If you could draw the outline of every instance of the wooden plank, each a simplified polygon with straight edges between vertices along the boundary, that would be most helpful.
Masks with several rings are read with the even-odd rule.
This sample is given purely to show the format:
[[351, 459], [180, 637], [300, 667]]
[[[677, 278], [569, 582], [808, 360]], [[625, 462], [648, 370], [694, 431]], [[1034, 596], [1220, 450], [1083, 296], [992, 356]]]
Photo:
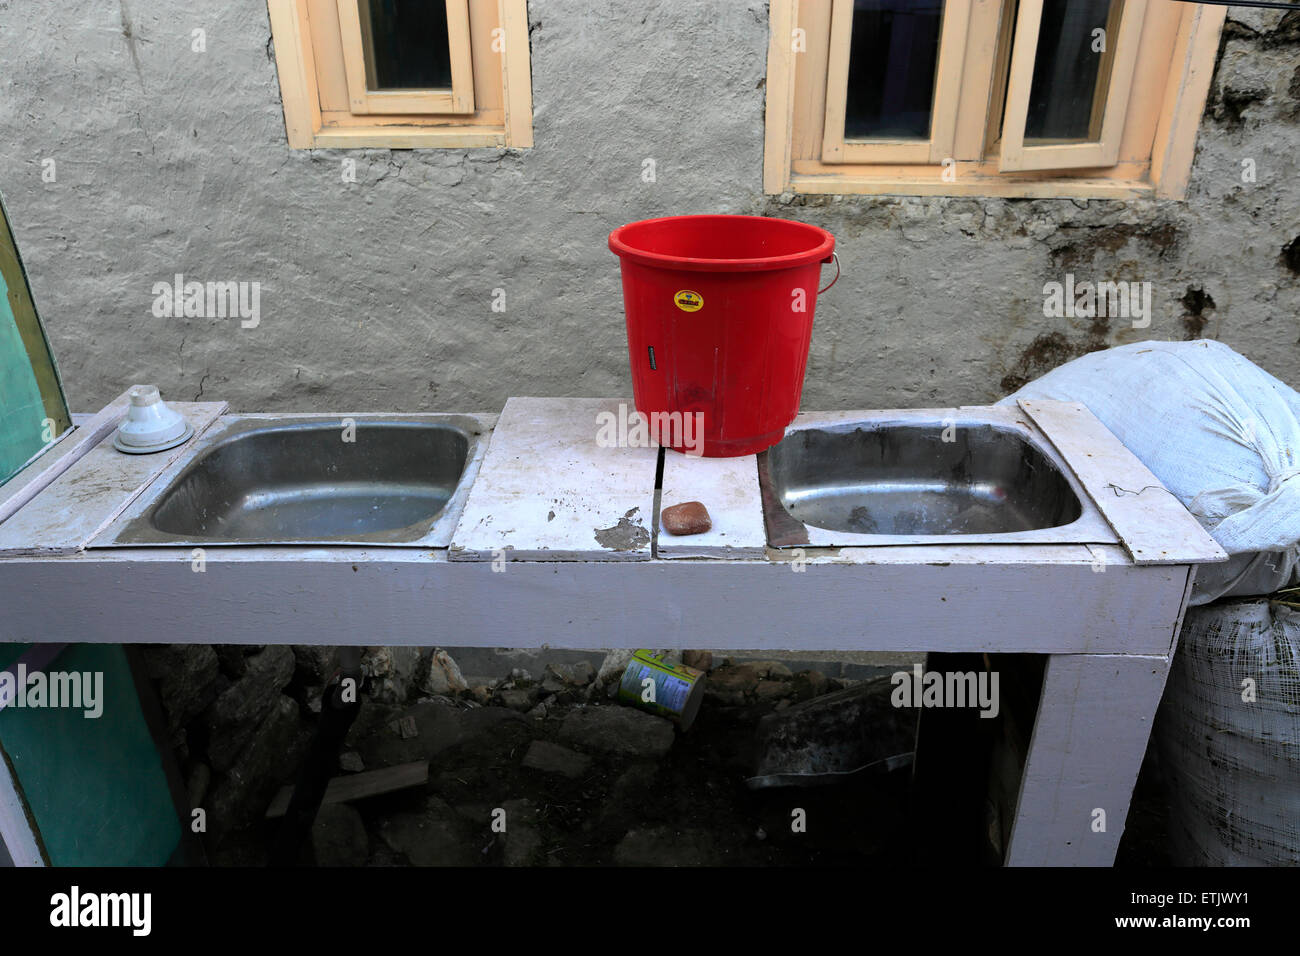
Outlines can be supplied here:
[[790, 168], [792, 124], [796, 70], [795, 65], [796, 55], [792, 48], [792, 37], [797, 18], [798, 0], [771, 0], [769, 8], [769, 42], [767, 60], [763, 178], [764, 193], [779, 194], [785, 190]]
[[[855, 6], [853, 0], [831, 0], [831, 16], [829, 46], [826, 74], [826, 89], [821, 158], [822, 162], [831, 163], [844, 161], [847, 90], [850, 63], [852, 20]], [[905, 163], [910, 161], [921, 162], [928, 153], [928, 145], [895, 143], [892, 150], [883, 148], [875, 154], [879, 160]], [[869, 161], [872, 157], [868, 154], [857, 157], [861, 161]], [[913, 146], [909, 155], [907, 145]]]
[[[473, 68], [474, 114], [461, 118], [467, 121], [476, 121], [486, 113], [496, 114], [495, 125], [505, 124], [506, 107], [504, 83], [497, 52], [494, 48], [495, 31], [500, 28], [505, 29], [500, 0], [469, 0], [470, 38], [470, 61]], [[517, 0], [521, 7], [527, 0]]]
[[1000, 171], [1013, 171], [1025, 169], [1024, 144], [1029, 102], [1044, 0], [1024, 0], [1015, 7], [1011, 55], [1005, 87], [1001, 136], [998, 150]]
[[844, 134], [847, 104], [847, 89], [850, 67], [852, 22], [855, 6], [853, 0], [832, 0], [829, 51], [827, 66], [825, 110], [821, 154], [821, 161], [825, 163], [854, 162], [924, 163], [929, 161], [930, 143], [922, 140], [847, 144]]
[[1017, 403], [1042, 430], [1075, 473], [1137, 564], [1189, 564], [1216, 563], [1227, 560], [1227, 555], [1180, 502], [1082, 403], [1021, 400]]
[[[997, 167], [996, 152], [990, 160], [963, 160], [955, 163], [957, 182], [949, 185], [959, 185], [962, 179], [969, 177], [1012, 184], [1058, 183], [1064, 185], [1077, 180], [1107, 182], [1119, 185], [1141, 181], [1149, 171], [1149, 162], [1121, 162], [1105, 169], [1089, 170], [1087, 178], [1048, 170], [1035, 170], [1010, 173], [1000, 172]], [[910, 166], [891, 164], [855, 164], [827, 165], [814, 160], [799, 159], [792, 162], [793, 175], [824, 176], [840, 175], [848, 178], [909, 180], [925, 181], [938, 178], [943, 171], [942, 165]]]
[[473, 114], [458, 114], [413, 116], [351, 115], [338, 8], [335, 0], [308, 0], [311, 32], [321, 113], [319, 126], [363, 126], [372, 128], [386, 124], [416, 126], [431, 123], [450, 125], [491, 125], [500, 127], [505, 123], [501, 70], [497, 69], [498, 55], [492, 48], [493, 30], [500, 26], [498, 0], [470, 0], [470, 38], [473, 63], [486, 65], [473, 73], [474, 110]]
[[[72, 640], [85, 642], [336, 643], [379, 633], [391, 645], [610, 647], [707, 646], [720, 649], [912, 652], [924, 647], [995, 652], [1167, 654], [1189, 575], [1185, 566], [1094, 565], [1086, 549], [1075, 547], [1071, 563], [1014, 562], [1018, 548], [1009, 548], [1003, 564], [986, 549], [967, 548], [964, 562], [939, 549], [890, 564], [884, 548], [872, 564], [808, 554], [802, 562], [774, 561], [506, 562], [499, 573], [491, 562], [455, 561], [419, 549], [300, 548], [209, 548], [203, 573], [196, 573], [186, 548], [94, 550], [73, 556], [0, 560], [0, 640]], [[58, 601], [32, 601], [39, 594], [58, 595]]]
[[321, 129], [316, 132], [313, 145], [318, 147], [415, 149], [424, 148], [481, 148], [505, 146], [505, 130], [489, 127], [461, 126], [385, 126]]
[[[336, 0], [336, 6], [350, 107], [352, 114], [407, 112], [412, 113], [450, 111], [451, 97], [449, 93], [442, 96], [415, 93], [395, 94], [398, 103], [385, 106], [382, 101], [372, 104], [368, 89], [365, 50], [369, 23], [363, 24], [359, 0]], [[439, 106], [448, 108], [440, 111]]]
[[325, 112], [342, 110], [349, 112], [349, 95], [337, 6], [334, 0], [305, 0], [307, 7], [307, 21], [309, 25], [309, 41], [311, 46], [315, 70], [314, 74], [322, 119]]
[[952, 156], [962, 78], [962, 72], [972, 0], [949, 0], [944, 6], [932, 104], [930, 135], [925, 139], [864, 141], [846, 140], [844, 136], [854, 0], [833, 0], [831, 19], [821, 160], [825, 163], [939, 163]]
[[953, 158], [960, 97], [963, 83], [964, 60], [973, 6], [972, 0], [947, 0], [944, 6], [941, 28], [939, 60], [936, 70], [932, 112], [929, 162], [936, 163]]
[[628, 421], [632, 403], [618, 399], [554, 398], [510, 398], [500, 415], [480, 471], [452, 538], [452, 558], [482, 562], [506, 555], [510, 560], [607, 561], [648, 560], [651, 556], [651, 529], [658, 447], [601, 447], [603, 423]]
[[7, 482], [0, 490], [0, 524], [5, 521], [38, 493], [61, 475], [87, 452], [115, 430], [129, 404], [128, 392], [123, 392], [107, 406], [79, 423], [74, 415], [74, 429], [60, 437], [57, 443]]
[[665, 453], [659, 510], [684, 502], [698, 500], [706, 506], [712, 520], [712, 530], [699, 535], [675, 536], [665, 531], [659, 520], [655, 556], [665, 559], [763, 557], [766, 549], [766, 537], [755, 455], [732, 458], [702, 458], [669, 451]]
[[452, 84], [452, 107], [449, 112], [464, 114], [475, 112], [475, 89], [473, 69], [469, 4], [468, 0], [444, 0], [448, 27]]
[[1111, 866], [1121, 838], [1131, 798], [1169, 668], [1168, 656], [1053, 655], [1048, 660], [1006, 856], [1007, 866], [1075, 865]]
[[0, 554], [64, 554], [78, 551], [137, 497], [150, 482], [170, 464], [185, 453], [217, 417], [227, 409], [227, 403], [213, 403], [171, 403], [171, 407], [187, 419], [194, 428], [194, 434], [186, 443], [169, 450], [147, 455], [124, 454], [114, 448], [110, 437], [106, 437], [83, 455], [26, 506], [0, 525]]
[[831, 5], [823, 0], [811, 0], [796, 5], [797, 28], [802, 31], [800, 38], [806, 45], [806, 50], [795, 54], [793, 60], [795, 68], [794, 107], [792, 118], [790, 153], [792, 163], [797, 159], [819, 158], [822, 150], [827, 85], [826, 81], [829, 52]]
[[1179, 28], [1160, 121], [1157, 127], [1153, 146], [1151, 178], [1159, 198], [1181, 199], [1185, 197], [1195, 150], [1195, 141], [1214, 72], [1220, 36], [1227, 14], [1227, 8], [1220, 6], [1209, 7], [1187, 4]]
[[1066, 198], [1126, 200], [1152, 198], [1155, 189], [1148, 183], [1133, 179], [1111, 179], [1098, 177], [1021, 180], [969, 175], [959, 169], [956, 182], [946, 182], [941, 179], [942, 168], [935, 166], [917, 166], [912, 176], [835, 173], [816, 174], [796, 173], [790, 177], [789, 188], [796, 193], [816, 194], [993, 197], [1010, 198]]
[[11, 772], [8, 759], [0, 747], [0, 844], [14, 866], [39, 867], [46, 865], [39, 835], [34, 829], [27, 805], [18, 785]]
[[1195, 8], [1197, 4], [1167, 3], [1148, 3], [1138, 42], [1139, 55], [1133, 73], [1129, 106], [1120, 140], [1119, 162], [1134, 161], [1150, 162], [1152, 154], [1153, 136], [1165, 110], [1165, 98], [1163, 94], [1171, 73], [1178, 71], [1172, 55], [1185, 8]]
[[[1105, 153], [1114, 150], [1109, 162], [1114, 162], [1118, 156], [1120, 130], [1112, 123], [1107, 130], [1107, 120], [1118, 110], [1121, 121], [1119, 125], [1121, 130], [1128, 111], [1128, 95], [1132, 77], [1132, 67], [1125, 76], [1116, 76], [1117, 47], [1123, 47], [1122, 52], [1128, 53], [1130, 47], [1116, 41], [1127, 28], [1129, 35], [1128, 42], [1132, 47], [1130, 60], [1135, 68], [1141, 23], [1137, 24], [1139, 30], [1134, 30], [1129, 15], [1133, 12], [1135, 1], [1145, 4], [1145, 0], [1121, 0], [1111, 3], [1103, 34], [1105, 41], [1099, 59], [1097, 80], [1094, 88], [1089, 121], [1089, 138], [1097, 138]], [[1145, 9], [1140, 12], [1144, 18]]]
[[268, 0], [269, 13], [286, 127], [287, 145], [292, 149], [310, 148], [313, 144], [313, 134], [320, 125], [320, 106], [316, 92], [315, 72], [307, 13], [307, 0]]
[[337, 0], [336, 6], [350, 110], [357, 115], [384, 114], [465, 114], [474, 112], [474, 88], [471, 58], [470, 27], [468, 0], [445, 0], [452, 77], [450, 89], [384, 91], [370, 89], [365, 51], [369, 44], [369, 19], [363, 21], [360, 3], [355, 0]]
[[[322, 802], [326, 804], [346, 803], [415, 786], [423, 786], [428, 782], [428, 760], [411, 762], [374, 770], [334, 777], [329, 781]], [[286, 813], [295, 789], [292, 785], [279, 790], [266, 811], [266, 819], [282, 818]]]
[[1000, 152], [1003, 119], [1005, 114], [1007, 86], [1016, 21], [1016, 4], [1009, 5], [996, 0], [980, 0], [981, 10], [976, 13], [977, 28], [986, 31], [980, 34], [980, 48], [968, 52], [968, 60], [972, 55], [982, 58], [990, 76], [978, 75], [982, 81], [971, 94], [985, 93], [983, 97], [972, 101], [964, 100], [963, 106], [976, 112], [980, 123], [979, 132], [969, 128], [976, 116], [962, 118], [959, 136], [966, 135], [962, 145], [966, 148], [979, 144], [973, 154], [967, 152], [963, 158], [984, 159], [986, 150]]
[[530, 45], [530, 36], [526, 0], [499, 0], [499, 13], [504, 49], [501, 54], [501, 72], [505, 113], [505, 144], [510, 147], [529, 148], [533, 145]]
[[1026, 145], [1025, 132], [1043, 5], [1042, 0], [1022, 0], [1019, 6], [1014, 47], [1009, 75], [1000, 156], [1000, 168], [1007, 171], [1101, 167], [1112, 165], [1117, 161], [1129, 103], [1147, 0], [1127, 0], [1123, 3], [1116, 28], [1110, 30], [1095, 94], [1096, 135], [1094, 141], [1061, 145]]
[[462, 115], [448, 114], [404, 115], [400, 114], [386, 115], [379, 114], [355, 116], [349, 111], [321, 111], [321, 129], [328, 131], [355, 129], [378, 133], [388, 129], [395, 129], [398, 133], [411, 130], [444, 129], [463, 129], [470, 128], [487, 133], [502, 133], [506, 115], [501, 107], [481, 109], [472, 114]]

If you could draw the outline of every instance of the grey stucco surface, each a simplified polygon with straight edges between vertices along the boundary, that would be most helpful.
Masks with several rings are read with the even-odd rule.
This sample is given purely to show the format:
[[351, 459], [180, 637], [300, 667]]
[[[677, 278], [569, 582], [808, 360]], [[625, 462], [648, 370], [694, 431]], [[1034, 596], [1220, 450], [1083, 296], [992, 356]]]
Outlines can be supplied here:
[[[767, 9], [759, 0], [530, 0], [535, 146], [532, 150], [288, 150], [265, 0], [122, 0], [118, 3], [0, 1], [0, 182], [73, 408], [93, 411], [134, 381], [155, 381], [171, 399], [227, 399], [236, 410], [497, 410], [509, 395], [631, 395], [617, 261], [605, 246], [610, 228], [646, 216], [713, 211], [787, 216], [821, 225], [837, 236], [845, 277], [819, 304], [803, 400], [806, 408], [937, 406], [985, 402], [1086, 350], [1147, 338], [1217, 337], [1295, 386], [1300, 380], [1300, 15], [1233, 9], [1185, 203], [763, 196], [761, 184]], [[1155, 311], [1150, 329], [1134, 330], [1126, 322], [1043, 318], [1043, 284], [1076, 278], [1152, 281]], [[156, 318], [153, 287], [177, 273], [193, 280], [261, 282], [261, 322], [245, 330], [236, 319]], [[206, 31], [206, 53], [191, 52], [191, 30]], [[1257, 183], [1242, 183], [1242, 160], [1255, 160]], [[343, 182], [344, 158], [356, 159], [356, 183]], [[491, 311], [496, 289], [505, 289], [506, 312]], [[56, 182], [41, 181], [46, 159], [55, 160]], [[646, 159], [654, 159], [655, 183], [642, 181]]]

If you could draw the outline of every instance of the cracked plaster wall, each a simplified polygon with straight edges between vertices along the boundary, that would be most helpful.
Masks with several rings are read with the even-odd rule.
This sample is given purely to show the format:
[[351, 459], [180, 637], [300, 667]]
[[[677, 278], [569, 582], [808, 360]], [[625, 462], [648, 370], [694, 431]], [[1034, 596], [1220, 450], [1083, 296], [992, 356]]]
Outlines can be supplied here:
[[[611, 227], [648, 216], [709, 211], [789, 216], [822, 225], [838, 237], [845, 277], [820, 301], [804, 396], [806, 408], [930, 406], [982, 403], [1084, 351], [1143, 338], [1217, 337], [1295, 386], [1300, 379], [1300, 14], [1232, 9], [1185, 203], [763, 196], [761, 184], [767, 4], [742, 0], [530, 0], [536, 147], [531, 150], [288, 150], [264, 0], [120, 0], [116, 3], [0, 0], [0, 182], [73, 408], [93, 411], [134, 381], [154, 381], [174, 399], [228, 399], [236, 410], [497, 410], [508, 395], [629, 395], [618, 267], [604, 240]], [[1043, 284], [1071, 271], [1084, 277], [1152, 281], [1153, 325], [1141, 331], [1102, 321], [1043, 318]], [[152, 287], [180, 272], [189, 279], [261, 282], [261, 325], [242, 330], [236, 320], [155, 318]], [[206, 30], [207, 52], [190, 52], [194, 28]], [[344, 157], [356, 159], [356, 184], [341, 181]], [[1258, 182], [1242, 183], [1241, 162], [1255, 160]], [[490, 309], [495, 289], [505, 289], [507, 312]], [[43, 160], [53, 158], [58, 180], [42, 182]], [[646, 158], [655, 159], [656, 183], [641, 181]]]

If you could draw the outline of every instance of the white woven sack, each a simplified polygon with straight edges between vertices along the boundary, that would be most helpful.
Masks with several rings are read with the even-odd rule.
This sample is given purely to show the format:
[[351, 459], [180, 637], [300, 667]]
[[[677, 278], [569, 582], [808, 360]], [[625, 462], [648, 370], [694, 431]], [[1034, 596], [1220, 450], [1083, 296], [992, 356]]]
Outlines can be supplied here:
[[1179, 865], [1300, 865], [1300, 612], [1258, 598], [1250, 601], [1230, 601], [1188, 611], [1156, 725], [1156, 736], [1169, 804], [1169, 833], [1173, 862]]
[[1206, 565], [1199, 570], [1191, 604], [1205, 604], [1222, 596], [1268, 594], [1295, 581], [1300, 563], [1300, 394], [1221, 343], [1201, 339], [1193, 342], [1148, 341], [1089, 354], [1057, 368], [998, 403], [1013, 405], [1018, 398], [1080, 401], [1161, 480], [1232, 557], [1226, 565]]

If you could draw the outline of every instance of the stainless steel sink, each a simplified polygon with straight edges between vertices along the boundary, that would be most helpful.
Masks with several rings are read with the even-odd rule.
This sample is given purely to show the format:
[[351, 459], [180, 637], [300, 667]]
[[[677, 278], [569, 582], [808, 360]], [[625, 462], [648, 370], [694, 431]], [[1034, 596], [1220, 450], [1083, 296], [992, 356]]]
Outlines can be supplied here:
[[971, 409], [940, 417], [938, 413], [889, 413], [891, 418], [797, 423], [779, 443], [760, 456], [759, 465], [769, 543], [774, 547], [974, 541], [983, 542], [1049, 540], [1114, 542], [1113, 532], [1070, 477], [1051, 445], [1006, 409]]
[[223, 417], [198, 443], [193, 454], [171, 466], [92, 546], [282, 544], [355, 544], [445, 547], [482, 453], [484, 422], [475, 416], [256, 416]]
[[800, 430], [776, 446], [769, 455], [769, 468], [783, 506], [794, 518], [817, 527], [862, 534], [912, 535], [993, 534], [1057, 527], [1079, 518], [1081, 505], [1060, 471], [1036, 448], [1015, 433], [988, 425], [953, 425], [946, 431], [942, 424]]

